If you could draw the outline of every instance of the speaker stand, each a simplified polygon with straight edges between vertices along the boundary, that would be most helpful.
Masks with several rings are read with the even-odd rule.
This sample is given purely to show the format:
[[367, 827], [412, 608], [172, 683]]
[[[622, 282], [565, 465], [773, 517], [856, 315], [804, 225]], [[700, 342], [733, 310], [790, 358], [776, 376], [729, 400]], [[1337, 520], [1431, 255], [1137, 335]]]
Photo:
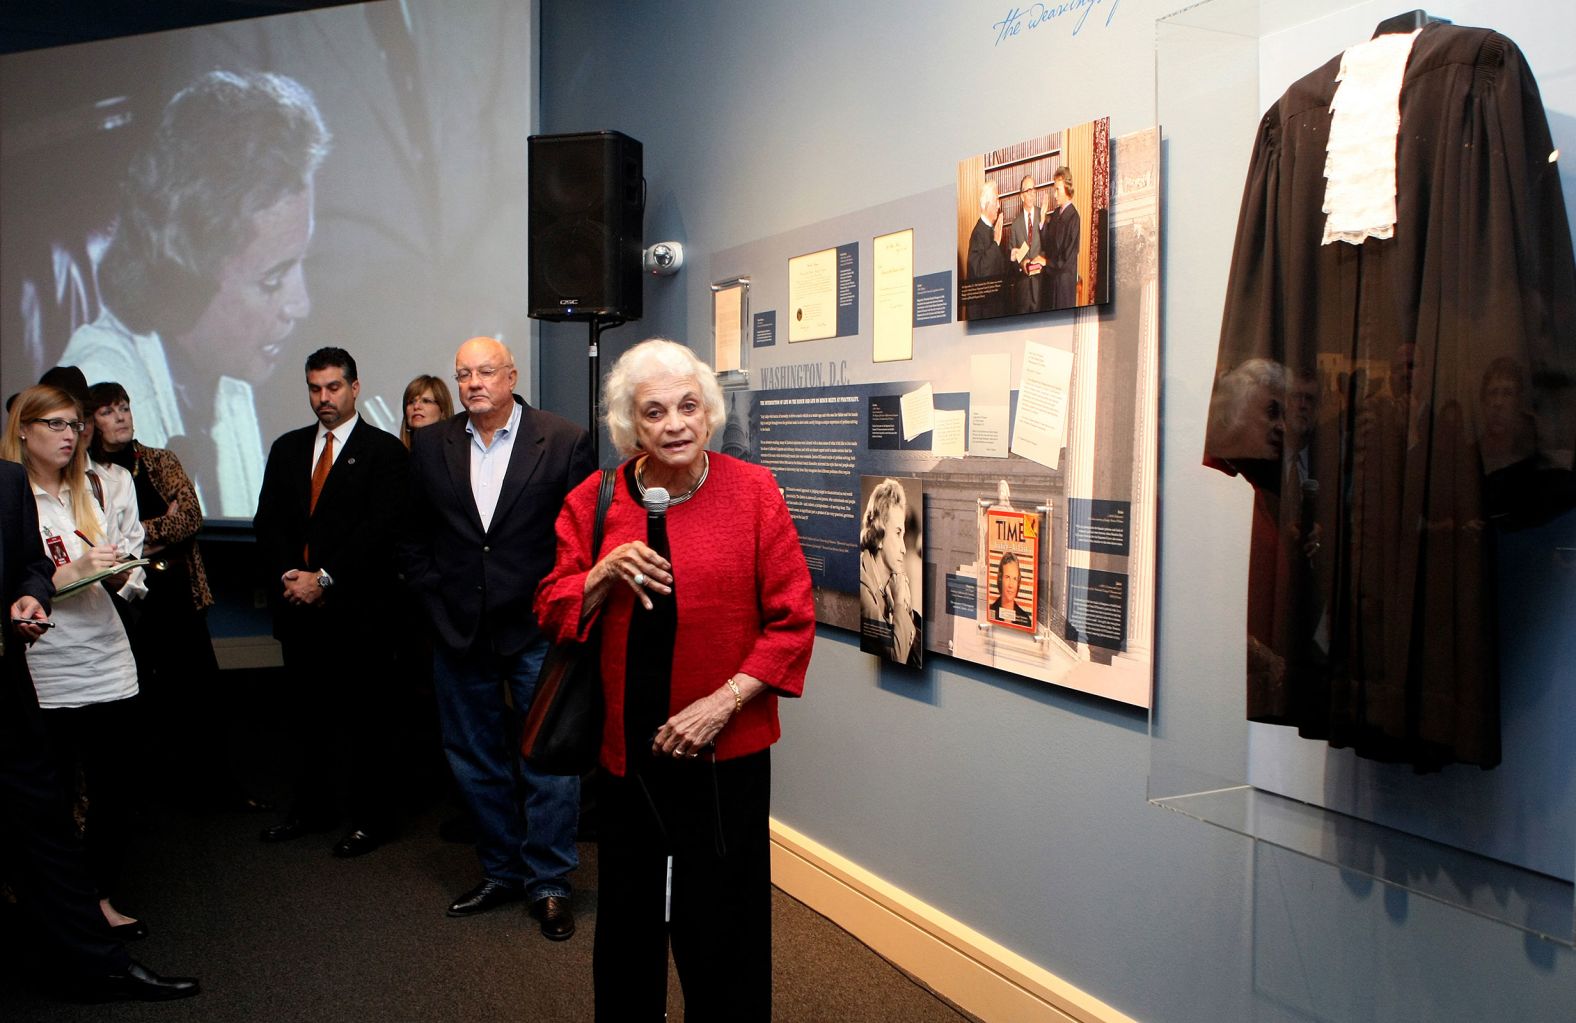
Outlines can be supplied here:
[[594, 317], [588, 322], [590, 333], [588, 350], [589, 368], [589, 386], [588, 427], [594, 463], [600, 468], [600, 430], [598, 422], [598, 411], [600, 396], [600, 369], [599, 344], [603, 330], [619, 326], [627, 322], [621, 317]]

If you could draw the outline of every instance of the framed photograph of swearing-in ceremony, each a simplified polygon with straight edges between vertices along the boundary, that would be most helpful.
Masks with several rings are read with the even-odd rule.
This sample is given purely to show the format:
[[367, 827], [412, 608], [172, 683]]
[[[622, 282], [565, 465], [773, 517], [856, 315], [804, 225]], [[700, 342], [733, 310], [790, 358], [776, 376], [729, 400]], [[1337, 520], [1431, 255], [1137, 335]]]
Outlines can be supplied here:
[[957, 173], [957, 224], [958, 318], [971, 321], [1105, 304], [1110, 298], [1110, 256], [1108, 212], [1111, 199], [1109, 117], [1014, 142], [960, 161]]

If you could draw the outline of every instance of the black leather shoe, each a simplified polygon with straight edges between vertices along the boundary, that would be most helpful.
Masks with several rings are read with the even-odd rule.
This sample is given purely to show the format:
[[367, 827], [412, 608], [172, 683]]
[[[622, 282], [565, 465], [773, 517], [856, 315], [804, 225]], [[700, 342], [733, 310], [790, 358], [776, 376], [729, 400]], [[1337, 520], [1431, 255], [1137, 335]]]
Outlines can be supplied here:
[[357, 827], [348, 833], [333, 847], [332, 853], [337, 858], [351, 858], [373, 851], [385, 841], [376, 833]]
[[530, 907], [530, 914], [540, 922], [542, 935], [550, 940], [559, 941], [569, 939], [575, 931], [576, 925], [569, 896], [546, 896], [532, 903]]
[[181, 977], [163, 977], [133, 960], [125, 971], [110, 974], [97, 980], [87, 993], [89, 1000], [102, 1001], [134, 1000], [147, 1001], [163, 1001], [195, 996], [201, 992], [197, 978]]
[[274, 843], [292, 840], [306, 834], [327, 831], [333, 825], [314, 824], [292, 816], [282, 822], [263, 829], [259, 836], [260, 841], [267, 843]]
[[147, 938], [150, 932], [145, 922], [140, 919], [126, 924], [110, 926], [109, 931], [116, 940], [123, 941]]
[[461, 896], [447, 909], [447, 916], [460, 917], [478, 914], [522, 898], [523, 893], [520, 888], [495, 879], [487, 878], [474, 888]]

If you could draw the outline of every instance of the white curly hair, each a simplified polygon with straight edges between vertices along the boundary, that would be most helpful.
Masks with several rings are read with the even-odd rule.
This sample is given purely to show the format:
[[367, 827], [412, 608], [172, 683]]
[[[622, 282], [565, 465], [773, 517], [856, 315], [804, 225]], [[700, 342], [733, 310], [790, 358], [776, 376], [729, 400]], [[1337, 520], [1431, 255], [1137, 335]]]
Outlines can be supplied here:
[[670, 339], [654, 337], [640, 342], [621, 355], [606, 376], [604, 384], [604, 417], [612, 442], [623, 457], [633, 456], [641, 450], [635, 425], [637, 388], [655, 378], [667, 374], [696, 378], [705, 409], [710, 436], [715, 436], [727, 420], [722, 392], [713, 370], [688, 347]]

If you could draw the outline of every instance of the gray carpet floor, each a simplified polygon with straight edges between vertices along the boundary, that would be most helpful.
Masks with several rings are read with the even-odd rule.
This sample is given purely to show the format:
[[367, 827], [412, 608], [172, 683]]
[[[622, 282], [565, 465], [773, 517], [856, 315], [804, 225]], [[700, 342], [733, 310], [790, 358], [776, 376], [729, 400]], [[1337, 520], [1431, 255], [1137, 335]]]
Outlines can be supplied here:
[[[585, 1021], [592, 1018], [591, 953], [596, 916], [595, 846], [583, 843], [576, 885], [577, 934], [567, 942], [548, 942], [520, 906], [507, 906], [474, 919], [448, 919], [444, 907], [479, 879], [472, 848], [440, 840], [437, 825], [449, 811], [434, 804], [410, 817], [399, 839], [363, 857], [346, 861], [329, 856], [338, 833], [308, 836], [282, 845], [266, 846], [256, 841], [259, 828], [279, 817], [231, 813], [202, 817], [171, 809], [147, 812], [131, 865], [124, 907], [148, 921], [152, 936], [132, 945], [132, 954], [162, 973], [199, 975], [204, 989], [200, 997], [176, 1003], [84, 1006], [62, 1002], [39, 991], [19, 963], [15, 926], [0, 940], [0, 1020], [18, 1023], [67, 1023], [71, 1021], [312, 1021]], [[774, 1018], [782, 1023], [841, 1021], [860, 1023], [962, 1023], [968, 1019], [833, 924], [778, 890], [774, 894]], [[669, 1021], [683, 1020], [682, 999], [676, 977], [670, 974]]]

